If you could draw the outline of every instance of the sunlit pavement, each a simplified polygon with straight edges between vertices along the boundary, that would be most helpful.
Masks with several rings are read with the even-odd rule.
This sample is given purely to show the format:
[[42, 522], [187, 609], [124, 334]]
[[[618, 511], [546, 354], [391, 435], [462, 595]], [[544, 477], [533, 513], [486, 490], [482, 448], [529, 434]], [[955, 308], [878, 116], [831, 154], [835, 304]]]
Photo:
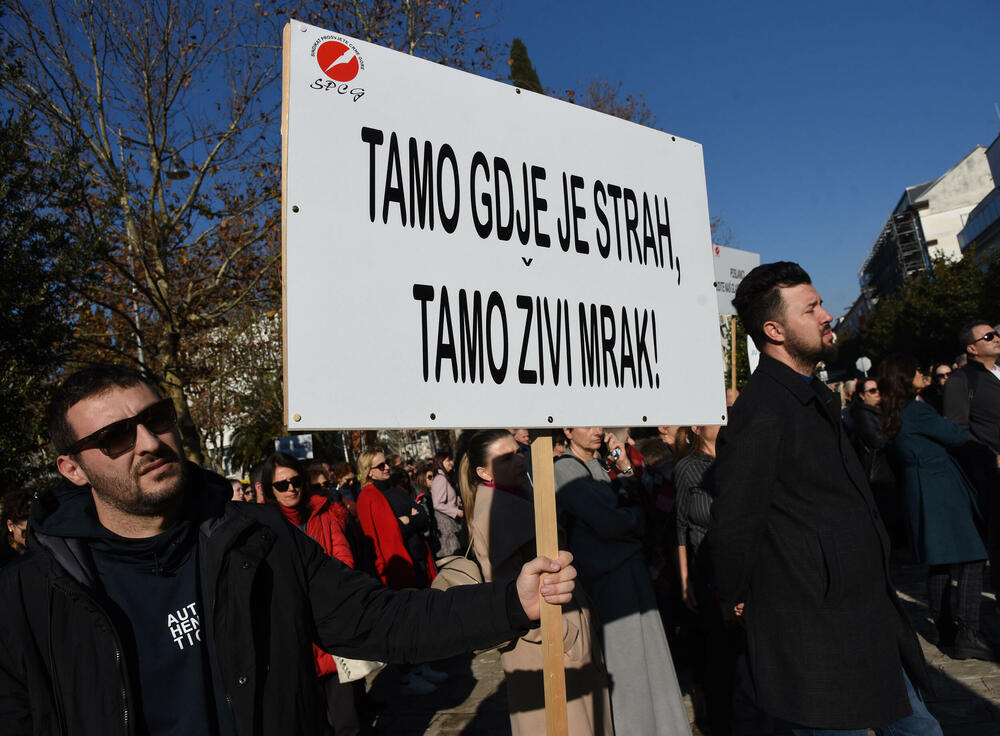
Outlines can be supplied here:
[[[420, 733], [435, 736], [475, 735], [498, 736], [510, 733], [505, 689], [498, 653], [489, 653], [459, 657], [433, 664], [435, 668], [449, 673], [451, 678], [430, 695], [405, 697], [398, 695], [398, 670], [389, 668], [368, 679], [371, 697], [383, 705], [376, 718], [374, 733], [397, 736], [415, 736]], [[927, 697], [928, 707], [941, 722], [945, 736], [1000, 736], [1000, 664], [975, 660], [954, 660], [936, 647], [936, 632], [928, 614], [925, 584], [925, 567], [914, 565], [893, 565], [893, 580], [919, 635], [922, 648], [931, 667], [936, 692]], [[1000, 644], [1000, 618], [993, 593], [983, 594], [983, 629], [990, 640]], [[690, 695], [685, 692], [685, 701], [693, 721]], [[702, 732], [693, 726], [695, 736]]]
[[[926, 567], [914, 565], [897, 565], [892, 568], [893, 580], [918, 632], [925, 656], [931, 667], [936, 692], [927, 696], [928, 708], [941, 722], [945, 736], [997, 736], [1000, 732], [1000, 667], [997, 663], [974, 660], [955, 660], [948, 656], [950, 649], [939, 650], [936, 644], [936, 631], [928, 613], [925, 583]], [[1000, 621], [993, 592], [986, 592], [982, 600], [982, 621], [985, 634], [993, 643], [1000, 643]]]
[[506, 693], [499, 656], [495, 651], [477, 655], [468, 655], [434, 663], [433, 668], [450, 674], [449, 680], [439, 685], [437, 691], [425, 696], [399, 696], [398, 691], [399, 671], [395, 668], [387, 668], [369, 679], [369, 692], [373, 700], [385, 705], [376, 718], [374, 733], [396, 736], [415, 736], [420, 733], [438, 736], [451, 736], [459, 734], [494, 736], [510, 734]]

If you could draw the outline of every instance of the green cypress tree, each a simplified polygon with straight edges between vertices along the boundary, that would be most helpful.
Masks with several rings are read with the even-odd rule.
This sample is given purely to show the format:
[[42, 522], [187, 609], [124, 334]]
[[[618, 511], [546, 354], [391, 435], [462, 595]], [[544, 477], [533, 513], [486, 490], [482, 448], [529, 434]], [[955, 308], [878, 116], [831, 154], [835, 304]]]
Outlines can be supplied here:
[[544, 91], [537, 74], [530, 61], [525, 45], [518, 37], [512, 41], [509, 61], [511, 72], [511, 80], [515, 86], [544, 95]]

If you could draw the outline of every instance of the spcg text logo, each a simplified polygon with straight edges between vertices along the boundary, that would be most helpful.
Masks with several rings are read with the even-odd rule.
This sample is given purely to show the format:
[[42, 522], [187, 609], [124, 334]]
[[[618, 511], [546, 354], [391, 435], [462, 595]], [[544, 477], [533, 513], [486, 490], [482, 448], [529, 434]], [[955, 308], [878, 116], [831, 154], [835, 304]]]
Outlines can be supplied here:
[[355, 103], [366, 93], [363, 88], [349, 85], [364, 68], [364, 62], [354, 45], [347, 39], [328, 35], [317, 39], [312, 48], [312, 55], [324, 77], [318, 78], [309, 86], [313, 89], [336, 92], [342, 95], [350, 95]]

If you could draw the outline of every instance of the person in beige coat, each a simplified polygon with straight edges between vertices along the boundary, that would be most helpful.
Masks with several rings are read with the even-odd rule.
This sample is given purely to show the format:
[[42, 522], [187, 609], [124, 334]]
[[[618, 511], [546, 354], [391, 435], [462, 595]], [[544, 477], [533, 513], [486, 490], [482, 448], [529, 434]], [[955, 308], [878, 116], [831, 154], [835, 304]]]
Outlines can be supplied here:
[[[535, 557], [534, 507], [524, 491], [528, 483], [526, 462], [513, 437], [506, 429], [476, 431], [460, 466], [460, 485], [474, 551], [486, 582], [514, 579], [524, 563]], [[577, 735], [609, 736], [614, 733], [606, 673], [584, 594], [580, 592], [571, 603], [563, 607], [563, 635], [569, 733]], [[545, 709], [541, 638], [541, 629], [535, 629], [501, 648], [501, 660], [506, 680], [513, 736], [528, 736], [545, 732]]]

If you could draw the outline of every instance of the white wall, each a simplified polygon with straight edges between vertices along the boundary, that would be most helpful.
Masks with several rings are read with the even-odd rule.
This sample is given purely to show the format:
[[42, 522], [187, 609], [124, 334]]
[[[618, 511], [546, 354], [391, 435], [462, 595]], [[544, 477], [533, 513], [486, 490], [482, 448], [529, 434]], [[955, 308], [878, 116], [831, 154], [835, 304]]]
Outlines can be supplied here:
[[978, 146], [925, 192], [920, 201], [928, 201], [928, 207], [919, 211], [924, 238], [929, 243], [936, 240], [936, 244], [927, 246], [931, 259], [943, 256], [952, 260], [961, 259], [961, 252], [957, 237], [958, 233], [964, 226], [972, 209], [993, 189], [994, 183], [984, 147]]

